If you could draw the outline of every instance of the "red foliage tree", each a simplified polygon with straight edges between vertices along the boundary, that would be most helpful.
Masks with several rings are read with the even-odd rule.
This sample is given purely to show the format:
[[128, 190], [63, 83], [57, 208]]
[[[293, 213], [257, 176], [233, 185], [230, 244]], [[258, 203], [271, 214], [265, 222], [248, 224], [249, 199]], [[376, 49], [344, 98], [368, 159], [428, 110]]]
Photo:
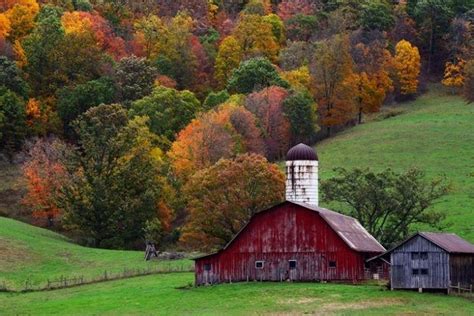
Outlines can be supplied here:
[[258, 118], [260, 125], [263, 130], [264, 139], [267, 157], [270, 159], [275, 159], [283, 157], [283, 156], [289, 148], [291, 137], [291, 126], [283, 111], [283, 102], [288, 95], [288, 91], [281, 87], [276, 86], [272, 86], [251, 94], [247, 97], [245, 107]]
[[24, 204], [31, 208], [33, 219], [37, 220], [40, 224], [45, 222], [48, 227], [53, 225], [62, 212], [60, 208], [55, 201], [55, 196], [64, 184], [66, 180], [66, 172], [62, 162], [62, 158], [64, 154], [65, 144], [56, 139], [38, 139], [37, 141], [29, 145], [27, 151], [27, 160], [23, 166], [23, 173], [27, 182], [27, 193], [23, 200]]

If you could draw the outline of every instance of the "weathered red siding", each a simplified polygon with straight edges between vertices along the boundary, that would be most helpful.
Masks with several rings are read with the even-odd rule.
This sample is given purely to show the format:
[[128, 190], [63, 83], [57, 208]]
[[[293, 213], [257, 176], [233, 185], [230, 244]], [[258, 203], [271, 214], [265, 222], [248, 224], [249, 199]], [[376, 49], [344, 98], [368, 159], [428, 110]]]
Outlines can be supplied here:
[[[217, 283], [252, 280], [273, 281], [291, 280], [308, 281], [322, 280], [353, 281], [364, 279], [364, 267], [365, 259], [376, 254], [357, 252], [349, 247], [318, 213], [297, 205], [287, 203], [275, 207], [265, 212], [255, 215], [253, 219], [235, 239], [222, 251], [216, 254], [201, 258], [196, 260], [196, 284]], [[263, 269], [257, 269], [254, 263], [258, 260], [265, 261]], [[289, 269], [289, 260], [297, 260], [295, 269]], [[336, 267], [329, 267], [329, 261], [336, 261]], [[210, 271], [205, 270], [205, 265], [210, 265]]]

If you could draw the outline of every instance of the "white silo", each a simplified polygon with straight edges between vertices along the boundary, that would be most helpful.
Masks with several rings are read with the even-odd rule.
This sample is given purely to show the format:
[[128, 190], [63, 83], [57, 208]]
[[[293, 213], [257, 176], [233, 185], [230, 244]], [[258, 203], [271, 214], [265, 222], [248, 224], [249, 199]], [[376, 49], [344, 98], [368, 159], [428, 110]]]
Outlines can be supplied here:
[[318, 158], [316, 152], [310, 146], [300, 143], [289, 150], [286, 157], [286, 200], [294, 202], [304, 203], [317, 206], [319, 201], [318, 192]]

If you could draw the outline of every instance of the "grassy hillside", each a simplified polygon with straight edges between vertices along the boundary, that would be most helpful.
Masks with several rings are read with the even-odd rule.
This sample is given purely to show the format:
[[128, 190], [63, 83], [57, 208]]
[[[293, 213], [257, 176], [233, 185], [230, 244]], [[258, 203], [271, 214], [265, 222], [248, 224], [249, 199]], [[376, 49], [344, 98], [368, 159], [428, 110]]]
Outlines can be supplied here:
[[316, 146], [320, 161], [320, 170], [322, 179], [330, 177], [334, 167], [354, 168], [359, 167], [364, 168], [368, 167], [378, 170], [388, 167], [402, 172], [410, 167], [418, 167], [425, 171], [430, 179], [444, 174], [453, 186], [452, 192], [433, 207], [447, 214], [446, 224], [451, 224], [446, 229], [474, 242], [474, 104], [467, 104], [459, 97], [446, 95], [443, 90], [433, 87], [431, 92], [414, 101], [397, 108], [402, 114], [384, 120], [372, 121], [348, 130], [332, 138], [325, 140]]
[[193, 281], [193, 273], [176, 273], [115, 281], [62, 290], [22, 294], [12, 294], [0, 293], [0, 305], [6, 315], [21, 314], [49, 315], [53, 314], [70, 315], [82, 314], [87, 315], [114, 315], [118, 314], [149, 315], [219, 315], [280, 314], [300, 314], [309, 313], [313, 314], [380, 315], [404, 315], [408, 314], [425, 315], [445, 314], [460, 315], [472, 315], [474, 311], [474, 304], [466, 299], [439, 295], [410, 292], [387, 291], [377, 286], [365, 285], [354, 286], [348, 285], [308, 283], [262, 283], [254, 282], [195, 288], [186, 288], [187, 284]]
[[128, 251], [106, 250], [82, 247], [69, 242], [65, 237], [47, 230], [29, 225], [15, 220], [0, 217], [0, 284], [6, 283], [7, 287], [13, 289], [22, 289], [28, 279], [33, 286], [44, 284], [48, 279], [53, 280], [63, 276], [69, 278], [77, 276], [83, 276], [87, 279], [95, 278], [102, 275], [106, 269], [108, 273], [117, 273], [127, 269], [144, 269], [159, 265], [165, 268], [173, 265], [189, 267], [192, 263], [188, 260], [170, 260], [145, 262], [143, 258], [144, 253], [139, 251]]

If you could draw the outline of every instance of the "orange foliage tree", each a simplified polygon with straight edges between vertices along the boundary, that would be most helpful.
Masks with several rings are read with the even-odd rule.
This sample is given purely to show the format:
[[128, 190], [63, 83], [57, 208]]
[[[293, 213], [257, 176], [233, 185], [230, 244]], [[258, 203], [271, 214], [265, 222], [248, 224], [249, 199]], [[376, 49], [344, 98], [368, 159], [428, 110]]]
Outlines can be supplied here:
[[354, 117], [355, 110], [354, 93], [350, 79], [353, 73], [353, 62], [349, 50], [349, 42], [347, 36], [343, 35], [336, 35], [336, 36], [319, 44], [315, 52], [315, 58], [311, 68], [313, 79], [315, 98], [319, 106], [321, 121], [322, 125], [326, 128], [328, 136], [331, 131], [331, 127], [345, 124]]
[[1, 39], [5, 39], [9, 34], [11, 29], [11, 25], [10, 21], [7, 16], [3, 13], [0, 13], [0, 37]]
[[231, 158], [240, 153], [248, 152], [263, 153], [263, 144], [261, 140], [260, 133], [256, 126], [256, 120], [254, 116], [244, 108], [235, 104], [228, 103], [222, 105], [215, 111], [211, 111], [194, 120], [179, 133], [177, 139], [172, 145], [171, 149], [168, 154], [170, 158], [175, 172], [180, 178], [185, 179], [200, 169], [206, 168], [217, 162], [220, 158]]
[[27, 160], [23, 166], [23, 173], [26, 179], [27, 187], [27, 192], [23, 200], [24, 204], [31, 208], [33, 219], [42, 222], [46, 222], [47, 226], [52, 226], [61, 215], [62, 211], [55, 202], [55, 196], [66, 182], [66, 174], [65, 169], [61, 161], [64, 154], [65, 144], [57, 139], [39, 139], [29, 145], [27, 151]]
[[194, 248], [206, 250], [222, 246], [230, 240], [248, 221], [252, 215], [279, 202], [284, 199], [284, 176], [276, 164], [271, 164], [262, 156], [255, 154], [239, 155], [235, 160], [223, 159], [214, 165], [195, 174], [186, 184], [184, 190], [187, 197], [187, 205], [189, 212], [181, 240]]
[[379, 111], [386, 97], [387, 93], [393, 91], [393, 82], [390, 77], [390, 73], [393, 67], [393, 58], [389, 51], [387, 50], [385, 40], [374, 40], [369, 43], [358, 42], [351, 51], [354, 62], [354, 67], [355, 73], [351, 76], [348, 79], [353, 86], [355, 94], [356, 103], [358, 110], [358, 119], [359, 125], [362, 121], [362, 114], [373, 113]]

